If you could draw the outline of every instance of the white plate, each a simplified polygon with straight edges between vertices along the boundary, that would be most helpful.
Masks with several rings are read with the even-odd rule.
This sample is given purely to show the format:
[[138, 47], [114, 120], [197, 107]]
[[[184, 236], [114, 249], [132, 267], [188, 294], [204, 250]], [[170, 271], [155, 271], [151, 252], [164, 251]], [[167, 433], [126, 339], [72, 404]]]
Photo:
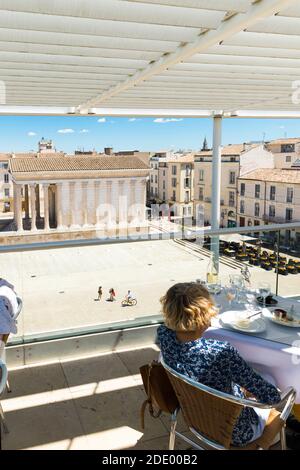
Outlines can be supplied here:
[[282, 326], [290, 327], [295, 328], [300, 328], [300, 320], [296, 322], [280, 320], [280, 319], [274, 317], [272, 312], [277, 308], [274, 308], [270, 310], [268, 309], [264, 309], [263, 315], [267, 318], [273, 322]]
[[[240, 326], [235, 323], [237, 316], [242, 311], [227, 311], [220, 316], [220, 323], [227, 327], [229, 327], [235, 330], [242, 332], [251, 334], [264, 332], [266, 328], [266, 323], [263, 318], [257, 317], [253, 317], [253, 319], [250, 319], [250, 324], [245, 328]], [[252, 314], [249, 310], [249, 316]]]

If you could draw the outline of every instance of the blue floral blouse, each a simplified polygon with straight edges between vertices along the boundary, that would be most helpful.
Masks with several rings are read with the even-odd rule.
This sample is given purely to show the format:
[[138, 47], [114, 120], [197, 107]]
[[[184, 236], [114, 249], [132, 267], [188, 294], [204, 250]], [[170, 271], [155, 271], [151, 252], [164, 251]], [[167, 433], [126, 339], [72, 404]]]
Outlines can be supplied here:
[[[176, 333], [162, 324], [158, 329], [158, 338], [162, 354], [165, 362], [172, 368], [178, 372], [189, 377], [194, 380], [220, 391], [234, 395], [238, 397], [244, 397], [243, 393], [240, 387], [242, 387], [252, 394], [259, 401], [268, 404], [276, 404], [280, 399], [280, 395], [275, 387], [266, 381], [249, 366], [234, 347], [228, 342], [224, 342], [216, 340], [203, 338], [188, 342], [181, 342], [177, 340]], [[233, 431], [232, 440], [233, 445], [238, 446], [244, 446], [253, 438], [253, 430], [250, 424], [258, 424], [258, 417], [254, 410], [250, 408], [244, 408], [241, 413], [236, 423]]]

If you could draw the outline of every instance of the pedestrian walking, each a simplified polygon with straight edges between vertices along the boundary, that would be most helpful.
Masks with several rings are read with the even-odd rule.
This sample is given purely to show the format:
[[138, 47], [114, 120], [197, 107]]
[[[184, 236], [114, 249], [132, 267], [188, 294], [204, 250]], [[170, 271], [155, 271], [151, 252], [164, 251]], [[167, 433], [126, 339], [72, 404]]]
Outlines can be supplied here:
[[109, 293], [109, 298], [108, 300], [112, 302], [115, 300], [115, 296], [116, 296], [114, 289], [115, 288], [110, 288]]
[[102, 290], [102, 286], [99, 286], [98, 291], [98, 299], [100, 302], [102, 297], [103, 291]]

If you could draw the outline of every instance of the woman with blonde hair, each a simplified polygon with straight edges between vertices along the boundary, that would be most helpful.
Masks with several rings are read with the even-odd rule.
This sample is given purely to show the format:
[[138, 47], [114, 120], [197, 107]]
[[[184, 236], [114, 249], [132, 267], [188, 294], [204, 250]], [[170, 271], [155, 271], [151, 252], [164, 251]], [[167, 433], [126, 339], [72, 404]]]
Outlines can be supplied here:
[[[217, 390], [240, 397], [244, 397], [244, 391], [248, 392], [261, 402], [268, 404], [274, 404], [280, 401], [280, 395], [276, 387], [265, 380], [250, 367], [230, 343], [202, 337], [204, 332], [210, 327], [212, 317], [217, 313], [213, 301], [208, 291], [203, 285], [196, 283], [178, 283], [171, 287], [161, 299], [162, 309], [165, 323], [158, 328], [158, 338], [162, 355], [166, 364], [178, 372], [189, 377], [194, 380]], [[244, 408], [237, 421], [233, 431], [232, 442], [234, 446], [243, 446], [258, 438], [262, 433], [269, 414], [269, 410]]]

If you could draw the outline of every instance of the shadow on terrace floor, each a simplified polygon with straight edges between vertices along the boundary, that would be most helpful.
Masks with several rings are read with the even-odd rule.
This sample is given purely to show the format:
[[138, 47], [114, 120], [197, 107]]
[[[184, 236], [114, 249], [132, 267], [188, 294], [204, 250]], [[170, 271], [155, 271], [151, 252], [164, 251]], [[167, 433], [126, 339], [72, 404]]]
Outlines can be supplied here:
[[[146, 428], [143, 436], [140, 426], [140, 408], [145, 397], [139, 374], [139, 366], [157, 357], [157, 347], [153, 345], [147, 348], [114, 353], [93, 357], [46, 365], [42, 365], [10, 371], [9, 375], [12, 393], [5, 393], [1, 400], [5, 413], [10, 432], [3, 435], [3, 449], [103, 449], [107, 450], [132, 448], [137, 449], [155, 450], [168, 448], [168, 417], [164, 416], [158, 419], [151, 419], [146, 410]], [[184, 424], [179, 424], [180, 430], [185, 430]], [[177, 448], [184, 448], [185, 444], [178, 444]]]

